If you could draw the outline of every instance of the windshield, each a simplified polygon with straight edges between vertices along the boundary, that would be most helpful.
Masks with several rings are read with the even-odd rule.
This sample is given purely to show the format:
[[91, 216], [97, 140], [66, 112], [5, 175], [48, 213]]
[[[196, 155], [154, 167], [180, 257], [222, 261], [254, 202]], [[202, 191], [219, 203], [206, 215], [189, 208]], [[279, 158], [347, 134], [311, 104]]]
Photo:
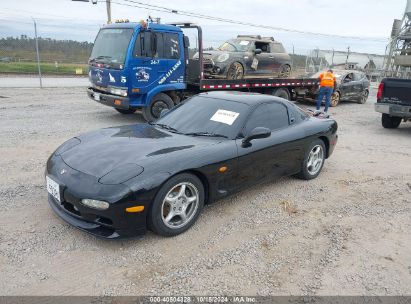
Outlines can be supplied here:
[[210, 136], [215, 135], [221, 137], [226, 137], [233, 140], [238, 134], [245, 118], [249, 110], [249, 106], [245, 104], [231, 101], [200, 96], [194, 96], [173, 109], [163, 117], [156, 121], [156, 124], [171, 127], [177, 132], [195, 136]]
[[228, 40], [221, 45], [218, 49], [222, 51], [235, 52], [244, 52], [248, 50], [251, 42], [247, 40], [233, 39], [229, 40]]
[[100, 30], [100, 31], [94, 43], [93, 49], [90, 57], [90, 61], [97, 61], [105, 63], [109, 63], [124, 64], [125, 59], [128, 47], [131, 37], [133, 33], [133, 29], [127, 28], [108, 28]]

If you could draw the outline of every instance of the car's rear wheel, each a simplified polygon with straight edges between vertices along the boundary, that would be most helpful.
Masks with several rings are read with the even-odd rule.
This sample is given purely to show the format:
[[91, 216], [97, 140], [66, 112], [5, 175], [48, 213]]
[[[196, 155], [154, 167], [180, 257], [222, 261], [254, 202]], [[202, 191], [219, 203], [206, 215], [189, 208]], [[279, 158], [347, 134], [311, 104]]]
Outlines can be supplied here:
[[322, 169], [325, 162], [326, 154], [326, 149], [323, 141], [319, 139], [311, 143], [311, 144], [306, 151], [300, 173], [296, 176], [302, 179], [309, 180], [316, 178], [320, 173]]
[[335, 107], [340, 103], [340, 99], [341, 97], [339, 92], [336, 91], [332, 94], [330, 104], [331, 107]]
[[115, 108], [116, 111], [122, 114], [132, 114], [136, 112], [136, 109], [131, 109], [125, 110], [127, 109], [121, 109]]
[[402, 120], [402, 118], [400, 117], [393, 117], [388, 114], [382, 114], [382, 118], [381, 123], [382, 121], [382, 126], [385, 128], [391, 129], [398, 128]]
[[203, 208], [204, 204], [204, 187], [201, 181], [194, 175], [185, 173], [174, 176], [163, 185], [157, 194], [150, 209], [148, 217], [149, 228], [157, 234], [165, 236], [174, 236], [182, 233], [187, 230], [195, 223]]
[[171, 109], [174, 105], [173, 101], [170, 96], [164, 93], [160, 93], [153, 97], [153, 98], [149, 104], [145, 107], [142, 109], [142, 113], [145, 120], [149, 122], [153, 121], [159, 118], [162, 110], [167, 109]]
[[281, 78], [289, 78], [291, 75], [291, 66], [287, 64], [283, 66], [282, 66], [281, 70], [278, 76]]
[[233, 62], [229, 67], [227, 71], [227, 79], [231, 80], [236, 79], [243, 79], [244, 75], [244, 69], [241, 63], [237, 62]]
[[364, 90], [361, 95], [359, 101], [360, 104], [365, 104], [367, 100], [369, 95], [369, 91], [368, 90]]

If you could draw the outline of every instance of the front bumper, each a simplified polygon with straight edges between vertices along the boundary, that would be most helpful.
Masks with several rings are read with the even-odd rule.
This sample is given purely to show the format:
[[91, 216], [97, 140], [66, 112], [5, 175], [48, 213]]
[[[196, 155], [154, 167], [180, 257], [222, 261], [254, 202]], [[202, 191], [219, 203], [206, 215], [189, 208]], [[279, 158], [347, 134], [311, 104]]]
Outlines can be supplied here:
[[126, 110], [130, 109], [130, 102], [129, 98], [109, 94], [100, 92], [91, 87], [90, 86], [87, 90], [87, 95], [88, 93], [89, 98], [100, 103], [104, 105]]
[[226, 70], [226, 66], [220, 66], [216, 64], [215, 63], [212, 59], [209, 59], [204, 61], [203, 68], [204, 75], [207, 77], [212, 77], [216, 78], [225, 76]]
[[[46, 175], [58, 184], [60, 189], [60, 202], [50, 195], [48, 195], [48, 201], [53, 211], [62, 219], [77, 228], [99, 237], [112, 239], [142, 235], [146, 233], [146, 211], [150, 203], [150, 198], [146, 198], [142, 195], [142, 199], [137, 202], [134, 192], [130, 188], [123, 184], [115, 185], [104, 185], [99, 183], [98, 178], [73, 169], [66, 165], [61, 157], [53, 155], [49, 160], [47, 166]], [[88, 207], [81, 203], [82, 198], [89, 198], [103, 200], [109, 202], [109, 208], [105, 210], [99, 210]], [[145, 205], [145, 211], [138, 213], [127, 213], [125, 209], [136, 205]]]
[[387, 114], [394, 117], [409, 118], [411, 118], [411, 106], [405, 106], [396, 104], [384, 103], [376, 103], [375, 106], [375, 111], [380, 113]]

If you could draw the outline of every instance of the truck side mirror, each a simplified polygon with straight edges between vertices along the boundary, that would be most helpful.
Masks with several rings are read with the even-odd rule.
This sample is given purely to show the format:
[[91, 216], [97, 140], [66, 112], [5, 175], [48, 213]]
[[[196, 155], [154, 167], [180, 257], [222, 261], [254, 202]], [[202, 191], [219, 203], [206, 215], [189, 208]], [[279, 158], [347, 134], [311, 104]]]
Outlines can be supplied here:
[[254, 52], [257, 56], [257, 54], [261, 54], [262, 52], [262, 50], [258, 48], [254, 50]]

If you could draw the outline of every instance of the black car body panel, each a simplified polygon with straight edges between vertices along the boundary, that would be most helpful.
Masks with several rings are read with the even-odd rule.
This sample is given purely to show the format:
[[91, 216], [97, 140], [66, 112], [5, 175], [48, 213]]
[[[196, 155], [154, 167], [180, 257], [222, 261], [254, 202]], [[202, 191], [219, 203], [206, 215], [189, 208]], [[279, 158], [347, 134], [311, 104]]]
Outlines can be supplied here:
[[[225, 48], [223, 44], [218, 50], [203, 51], [204, 71], [205, 77], [210, 78], [227, 78], [228, 69], [233, 63], [238, 62], [243, 66], [245, 78], [248, 76], [253, 77], [258, 76], [273, 77], [277, 77], [285, 65], [291, 66], [291, 58], [284, 48], [281, 43], [271, 38], [266, 38], [258, 36], [240, 36], [236, 39], [229, 40], [224, 44], [232, 45], [235, 41], [237, 46], [245, 46], [240, 49], [233, 47], [235, 46]], [[258, 48], [263, 48], [261, 53], [257, 54], [254, 51]], [[227, 58], [224, 60], [219, 60], [219, 58]]]
[[[289, 102], [276, 97], [257, 94], [246, 94], [222, 92], [212, 92], [198, 95], [179, 106], [189, 108], [200, 98], [208, 98], [210, 103], [196, 102], [205, 107], [213, 103], [223, 106], [225, 102], [241, 106], [245, 109], [238, 121], [240, 126], [236, 136], [230, 138], [184, 135], [150, 124], [141, 124], [109, 128], [86, 133], [62, 145], [47, 161], [46, 175], [59, 184], [62, 195], [61, 204], [49, 194], [49, 201], [56, 213], [72, 225], [101, 237], [111, 238], [124, 237], [144, 234], [146, 230], [146, 218], [152, 201], [162, 185], [171, 177], [182, 172], [190, 172], [200, 178], [206, 191], [206, 203], [210, 203], [227, 195], [243, 189], [264, 179], [298, 173], [308, 145], [314, 140], [320, 138], [326, 143], [327, 157], [331, 155], [337, 140], [337, 125], [334, 120], [311, 117]], [[286, 127], [272, 132], [270, 137], [253, 141], [248, 147], [243, 144], [244, 124], [254, 110], [263, 105], [274, 102], [286, 108], [289, 122]], [[110, 204], [108, 210], [95, 210], [81, 204], [82, 199], [104, 200]], [[143, 213], [126, 213], [125, 209], [136, 205], [145, 206]], [[221, 165], [229, 168], [223, 174], [218, 171]], [[125, 176], [120, 175], [123, 170]]]
[[[340, 71], [338, 70], [333, 72], [337, 79], [335, 90], [340, 93], [340, 99], [348, 101], [358, 101], [362, 97], [365, 90], [369, 91], [370, 83], [366, 76], [364, 72], [352, 70], [344, 70]], [[318, 87], [309, 92], [307, 97], [316, 98], [318, 93], [319, 88]], [[312, 78], [318, 78], [321, 72], [311, 75]]]

